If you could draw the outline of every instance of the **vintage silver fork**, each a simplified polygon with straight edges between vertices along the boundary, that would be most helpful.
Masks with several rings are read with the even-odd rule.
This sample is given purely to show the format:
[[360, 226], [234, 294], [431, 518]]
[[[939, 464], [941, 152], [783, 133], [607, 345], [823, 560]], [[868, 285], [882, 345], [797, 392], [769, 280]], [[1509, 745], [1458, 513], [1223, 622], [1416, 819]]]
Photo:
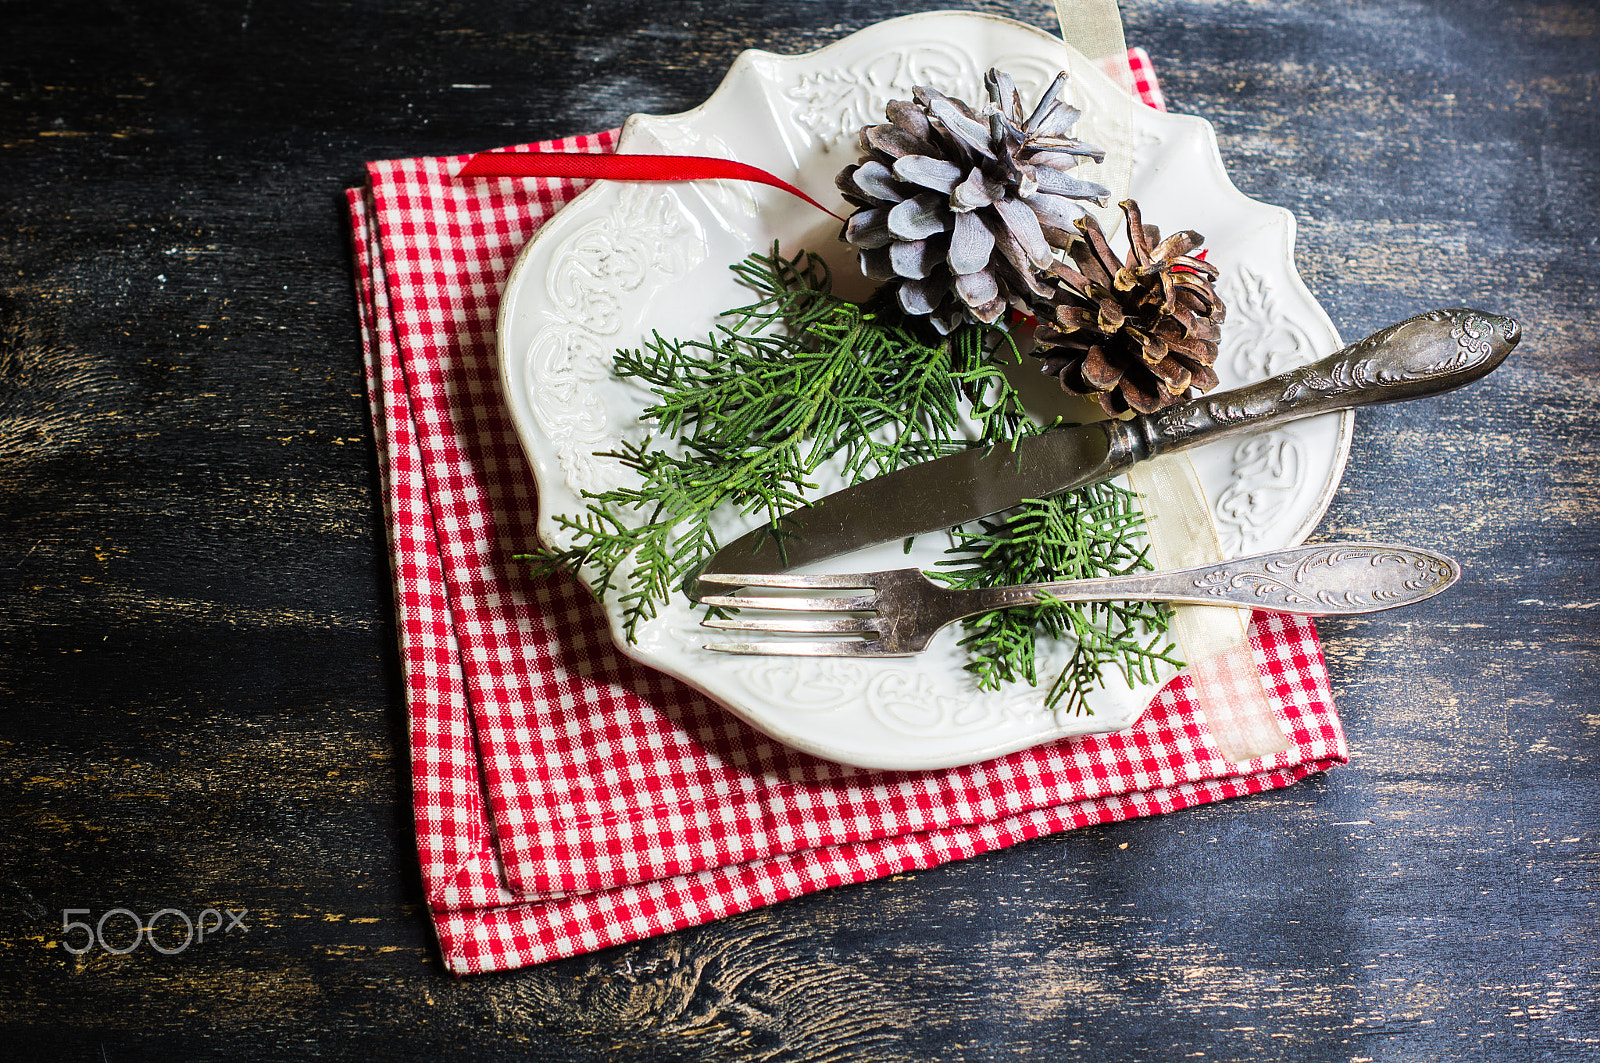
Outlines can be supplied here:
[[[916, 568], [838, 575], [778, 574], [706, 574], [700, 581], [734, 587], [816, 591], [860, 590], [864, 593], [843, 597], [706, 595], [699, 600], [705, 605], [762, 612], [760, 616], [706, 619], [705, 627], [742, 632], [851, 636], [824, 640], [784, 639], [709, 643], [705, 648], [727, 653], [808, 656], [909, 656], [923, 651], [939, 630], [964, 617], [1052, 600], [1067, 602], [1137, 600], [1252, 608], [1309, 615], [1339, 615], [1373, 612], [1416, 603], [1442, 592], [1461, 576], [1456, 561], [1436, 553], [1399, 545], [1335, 542], [1296, 547], [1188, 569], [1103, 578], [979, 589], [954, 589], [934, 583]], [[848, 614], [835, 617], [784, 617], [770, 614], [821, 612]]]

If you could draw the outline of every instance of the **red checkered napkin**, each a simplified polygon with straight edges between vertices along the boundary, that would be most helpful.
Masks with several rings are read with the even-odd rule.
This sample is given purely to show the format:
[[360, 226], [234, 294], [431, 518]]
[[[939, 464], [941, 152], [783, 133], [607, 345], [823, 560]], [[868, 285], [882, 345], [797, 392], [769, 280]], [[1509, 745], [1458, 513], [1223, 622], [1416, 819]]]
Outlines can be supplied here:
[[[815, 890], [962, 858], [1050, 832], [1156, 813], [1285, 785], [1347, 759], [1314, 627], [1307, 620], [1261, 614], [1251, 630], [1259, 664], [1292, 748], [1241, 767], [1219, 758], [1179, 676], [1160, 693], [1139, 723], [1125, 732], [1061, 741], [965, 768], [910, 773], [861, 770], [819, 760], [771, 741], [687, 686], [632, 661], [612, 646], [602, 612], [578, 583], [531, 581], [510, 558], [535, 544], [535, 489], [499, 390], [493, 325], [499, 292], [518, 250], [582, 185], [568, 180], [453, 181], [465, 156], [370, 163], [368, 186], [349, 193], [369, 390], [383, 482], [406, 688], [417, 836], [428, 902], [446, 963], [456, 973], [507, 969], [647, 937]], [[612, 151], [616, 132], [535, 145], [544, 150]]]

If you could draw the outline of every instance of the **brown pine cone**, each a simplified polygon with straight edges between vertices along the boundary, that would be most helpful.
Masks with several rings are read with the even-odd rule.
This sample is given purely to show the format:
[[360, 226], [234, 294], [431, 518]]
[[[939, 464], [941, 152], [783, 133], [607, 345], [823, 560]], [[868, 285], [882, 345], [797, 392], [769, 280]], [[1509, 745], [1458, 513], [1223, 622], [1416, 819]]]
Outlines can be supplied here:
[[1181, 231], [1162, 240], [1156, 227], [1143, 225], [1137, 204], [1130, 200], [1119, 204], [1127, 218], [1131, 247], [1126, 263], [1118, 259], [1095, 220], [1087, 216], [1076, 221], [1082, 237], [1068, 252], [1076, 269], [1060, 262], [1050, 269], [1056, 287], [1049, 302], [1037, 306], [1036, 355], [1043, 360], [1043, 371], [1057, 377], [1064, 389], [1095, 398], [1108, 414], [1150, 413], [1181, 400], [1193, 389], [1203, 394], [1219, 383], [1213, 368], [1225, 307], [1212, 286], [1218, 269], [1192, 253], [1204, 240], [1196, 231]]

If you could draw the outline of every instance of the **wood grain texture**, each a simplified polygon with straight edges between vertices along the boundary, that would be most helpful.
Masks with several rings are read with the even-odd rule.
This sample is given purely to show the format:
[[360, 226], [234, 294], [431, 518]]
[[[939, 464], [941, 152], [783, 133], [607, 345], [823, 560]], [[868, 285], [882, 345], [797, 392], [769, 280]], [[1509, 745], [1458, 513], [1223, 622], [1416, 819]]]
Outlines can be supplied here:
[[[617, 125], [631, 111], [677, 112], [701, 101], [742, 48], [806, 51], [882, 18], [937, 6], [892, 2], [523, 3], [7, 1], [0, 11], [0, 632], [0, 1057], [22, 1059], [890, 1060], [1569, 1060], [1600, 1055], [1595, 877], [1600, 700], [1596, 233], [1600, 231], [1600, 14], [1593, 5], [1475, 0], [1134, 0], [1123, 5], [1129, 38], [1153, 52], [1172, 108], [1210, 118], [1238, 187], [1296, 213], [1301, 273], [1348, 339], [1436, 305], [1473, 305], [1519, 317], [1527, 335], [1510, 362], [1480, 386], [1435, 400], [1363, 411], [1345, 480], [1318, 536], [1414, 540], [1460, 557], [1468, 575], [1449, 595], [1401, 613], [1321, 624], [1354, 762], [1285, 792], [1037, 841], [960, 864], [806, 897], [698, 929], [506, 975], [454, 980], [442, 972], [426, 922], [409, 827], [400, 680], [339, 193], [371, 158], [457, 152]], [[248, 909], [247, 927], [176, 954], [69, 955], [61, 945], [62, 910]], [[1051, 25], [1047, 3], [952, 4]]]

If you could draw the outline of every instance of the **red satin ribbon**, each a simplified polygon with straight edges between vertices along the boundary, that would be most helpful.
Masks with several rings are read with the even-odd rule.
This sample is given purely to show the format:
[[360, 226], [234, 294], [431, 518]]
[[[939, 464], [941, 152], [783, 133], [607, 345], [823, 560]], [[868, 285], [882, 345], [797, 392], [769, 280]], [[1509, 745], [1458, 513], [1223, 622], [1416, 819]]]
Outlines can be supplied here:
[[793, 185], [757, 167], [731, 160], [712, 157], [664, 155], [536, 152], [483, 152], [471, 157], [457, 176], [461, 178], [482, 177], [565, 177], [633, 181], [680, 181], [710, 179], [726, 179], [750, 181], [782, 189], [840, 220], [844, 219]]

